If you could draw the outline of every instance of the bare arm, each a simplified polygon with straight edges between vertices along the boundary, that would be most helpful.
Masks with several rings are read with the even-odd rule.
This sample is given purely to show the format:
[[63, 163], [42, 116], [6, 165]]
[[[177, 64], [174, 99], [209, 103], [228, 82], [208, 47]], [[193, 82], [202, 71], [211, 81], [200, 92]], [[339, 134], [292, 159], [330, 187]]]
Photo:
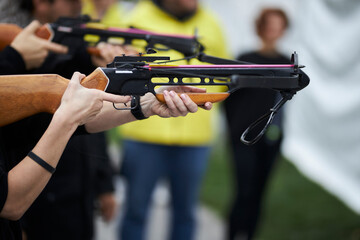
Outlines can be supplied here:
[[[103, 106], [103, 101], [108, 101], [120, 103], [129, 101], [129, 97], [123, 97], [110, 94], [94, 89], [88, 89], [81, 86], [80, 80], [85, 76], [75, 72], [62, 98], [61, 105], [55, 113], [51, 122], [48, 128], [32, 151], [53, 167], [56, 167], [63, 151], [68, 141], [78, 126], [91, 120], [99, 113]], [[27, 156], [18, 164], [8, 172], [8, 195], [4, 207], [0, 213], [0, 217], [16, 220], [22, 216], [41, 192], [51, 177], [50, 173]]]
[[[182, 91], [193, 92], [206, 91], [203, 89], [188, 87], [171, 87], [169, 88], [163, 88], [166, 104], [159, 102], [152, 93], [148, 93], [141, 98], [141, 107], [144, 114], [147, 117], [155, 115], [165, 118], [182, 116], [186, 116], [189, 112], [194, 113], [198, 110], [198, 106], [185, 94], [178, 96], [175, 92], [181, 88]], [[106, 130], [130, 122], [135, 121], [136, 119], [129, 110], [115, 110], [112, 104], [108, 103], [105, 103], [101, 113], [85, 125], [88, 132], [92, 133]], [[206, 110], [210, 110], [213, 106], [209, 101], [202, 107]], [[131, 105], [127, 102], [127, 106]]]
[[[121, 111], [115, 110], [110, 102], [121, 103], [128, 103], [131, 98], [106, 93], [100, 90], [84, 88], [79, 81], [85, 76], [75, 72], [62, 98], [61, 105], [56, 111], [48, 128], [33, 150], [34, 153], [39, 156], [50, 165], [55, 168], [66, 145], [70, 137], [78, 126], [84, 124], [89, 132], [98, 132], [129, 122], [136, 120], [130, 111]], [[8, 196], [4, 206], [0, 213], [0, 217], [16, 220], [22, 216], [41, 192], [51, 177], [50, 173], [38, 164], [28, 157], [26, 157], [8, 173]], [[175, 92], [178, 87], [163, 90], [166, 103], [160, 103], [153, 94], [147, 93], [141, 100], [141, 104], [144, 115], [148, 117], [155, 115], [166, 118], [171, 117], [184, 116], [190, 112], [195, 113], [199, 107], [185, 94], [178, 96]], [[196, 88], [188, 88], [184, 89], [191, 92], [203, 91]], [[204, 108], [210, 110], [212, 106], [211, 103], [206, 103]]]

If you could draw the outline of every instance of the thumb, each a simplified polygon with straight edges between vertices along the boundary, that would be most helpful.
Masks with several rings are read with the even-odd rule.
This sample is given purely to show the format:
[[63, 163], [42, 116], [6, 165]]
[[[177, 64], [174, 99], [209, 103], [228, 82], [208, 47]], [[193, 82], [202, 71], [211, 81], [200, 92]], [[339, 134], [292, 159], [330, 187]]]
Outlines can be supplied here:
[[37, 29], [41, 27], [41, 25], [39, 21], [35, 20], [33, 20], [23, 31], [28, 33], [32, 33], [31, 34], [35, 33]]
[[75, 83], [80, 84], [81, 80], [85, 77], [85, 75], [80, 73], [81, 72], [74, 72], [73, 76], [72, 76], [70, 81]]

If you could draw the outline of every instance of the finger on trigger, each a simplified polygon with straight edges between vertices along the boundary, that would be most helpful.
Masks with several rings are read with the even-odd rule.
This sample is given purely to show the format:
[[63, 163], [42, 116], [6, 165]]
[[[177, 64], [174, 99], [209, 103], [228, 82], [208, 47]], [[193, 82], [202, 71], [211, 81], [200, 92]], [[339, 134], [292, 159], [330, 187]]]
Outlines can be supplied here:
[[123, 96], [107, 93], [100, 90], [98, 90], [102, 92], [101, 95], [102, 100], [105, 101], [116, 103], [125, 103], [130, 101], [131, 100], [131, 96]]

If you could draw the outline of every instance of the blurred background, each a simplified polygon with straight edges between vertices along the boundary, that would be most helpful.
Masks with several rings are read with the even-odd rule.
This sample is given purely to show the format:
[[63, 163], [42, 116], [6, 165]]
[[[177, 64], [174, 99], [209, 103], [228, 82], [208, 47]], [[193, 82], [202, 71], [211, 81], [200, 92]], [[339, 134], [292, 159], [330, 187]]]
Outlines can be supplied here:
[[[192, 35], [199, 24], [199, 41], [204, 43], [212, 53], [207, 54], [259, 63], [288, 63], [292, 53], [297, 52], [301, 64], [311, 80], [307, 88], [299, 92], [285, 106], [279, 117], [259, 142], [251, 148], [240, 143], [239, 135], [254, 117], [273, 106], [278, 97], [264, 92], [238, 91], [216, 107], [218, 111], [202, 112], [183, 118], [172, 119], [154, 124], [155, 118], [125, 125], [108, 132], [108, 150], [115, 173], [115, 191], [109, 190], [110, 198], [95, 200], [96, 214], [95, 240], [119, 240], [121, 233], [133, 228], [131, 233], [139, 237], [122, 240], [140, 239], [145, 225], [144, 237], [149, 240], [166, 240], [171, 226], [171, 213], [182, 216], [185, 220], [173, 225], [192, 224], [191, 229], [174, 235], [174, 239], [188, 240], [183, 233], [192, 235], [195, 228], [195, 240], [295, 239], [343, 239], [360, 240], [360, 60], [360, 0], [222, 0], [200, 0], [201, 12], [194, 5], [195, 0], [152, 0], [147, 2], [131, 0], [28, 0], [36, 6], [46, 7], [69, 10], [90, 14], [109, 26], [118, 27], [134, 26], [152, 31]], [[184, 153], [184, 147], [203, 150], [196, 160], [193, 153], [180, 157], [179, 165], [171, 166], [173, 176], [177, 175], [177, 187], [190, 191], [189, 203], [184, 203], [186, 211], [174, 210], [172, 182], [161, 178], [155, 188], [144, 178], [142, 183], [137, 185], [146, 197], [140, 194], [131, 201], [127, 200], [133, 171], [142, 169], [140, 176], [155, 172]], [[159, 144], [167, 150], [179, 147], [180, 151], [165, 155], [165, 161], [157, 165], [150, 162], [159, 160], [151, 154], [144, 154], [138, 145], [128, 146], [135, 139], [155, 149]], [[3, 17], [20, 18], [19, 10], [15, 3], [14, 8], [0, 8]], [[140, 159], [128, 173], [124, 173], [126, 159], [131, 164], [135, 157]], [[64, 222], [74, 226], [67, 220], [70, 216], [81, 226], [81, 218], [75, 219], [75, 214], [68, 209]], [[133, 214], [127, 224], [122, 224], [128, 209], [132, 209]], [[93, 200], [89, 199], [91, 214], [86, 218], [92, 222]], [[188, 192], [176, 196], [186, 202]], [[172, 58], [181, 58], [180, 54], [170, 50]], [[165, 142], [158, 142], [157, 132], [165, 138]], [[200, 203], [196, 202], [200, 182]], [[212, 126], [210, 118], [209, 114], [216, 115]], [[81, 230], [92, 235], [90, 227]], [[115, 193], [117, 209], [114, 208], [113, 193]], [[71, 165], [70, 169], [75, 176], [79, 175]], [[94, 185], [86, 185], [86, 190], [94, 189]], [[75, 207], [79, 210], [83, 204], [79, 201]], [[197, 225], [193, 220], [193, 212], [196, 213]], [[45, 210], [46, 222], [50, 211]], [[216, 137], [210, 138], [212, 128]], [[9, 5], [17, 2], [8, 0]], [[127, 49], [133, 54], [135, 49]], [[147, 219], [147, 209], [151, 213]], [[140, 135], [145, 139], [136, 139]]]
[[[359, 189], [360, 185], [359, 138], [359, 74], [360, 68], [358, 59], [360, 32], [355, 23], [360, 19], [360, 7], [358, 1], [303, 1], [262, 0], [248, 1], [238, 0], [222, 2], [212, 0], [202, 1], [217, 13], [223, 23], [230, 49], [235, 56], [254, 48], [259, 44], [253, 25], [255, 19], [263, 7], [279, 7], [286, 11], [290, 20], [290, 28], [277, 46], [287, 56], [293, 51], [299, 52], [300, 63], [307, 67], [303, 70], [310, 76], [311, 82], [308, 88], [297, 94], [291, 102], [287, 103], [284, 118], [284, 135], [281, 154], [271, 174], [264, 202], [264, 212], [254, 239], [359, 239], [360, 203]], [[228, 203], [226, 198], [210, 197], [210, 192], [231, 196], [232, 192], [227, 190], [231, 183], [231, 166], [227, 165], [229, 161], [221, 161], [221, 156], [227, 156], [226, 144], [218, 143], [225, 146], [214, 153], [202, 192], [203, 202], [212, 208], [221, 216], [226, 218]], [[224, 172], [221, 178], [219, 173]]]

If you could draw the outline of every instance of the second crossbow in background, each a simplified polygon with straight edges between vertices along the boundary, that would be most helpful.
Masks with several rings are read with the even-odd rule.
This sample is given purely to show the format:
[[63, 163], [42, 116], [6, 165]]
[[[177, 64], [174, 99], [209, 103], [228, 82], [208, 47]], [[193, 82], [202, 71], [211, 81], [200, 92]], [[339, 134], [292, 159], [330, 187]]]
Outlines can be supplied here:
[[[152, 49], [164, 51], [172, 49], [182, 53], [186, 57], [193, 56], [204, 50], [203, 45], [198, 41], [196, 36], [159, 33], [131, 28], [123, 28], [109, 27], [100, 23], [96, 20], [92, 20], [89, 16], [85, 15], [77, 18], [60, 17], [56, 22], [46, 24], [39, 28], [36, 33], [39, 37], [63, 44], [68, 46], [71, 53], [74, 40], [83, 41], [83, 43], [87, 45], [88, 52], [93, 55], [99, 55], [99, 51], [96, 47], [96, 44], [100, 42], [107, 42], [119, 44], [127, 44], [137, 46], [135, 42], [140, 40], [145, 41], [144, 45], [145, 49]], [[2, 33], [0, 37], [0, 50], [11, 43], [11, 42], [22, 29], [16, 25], [12, 24], [0, 24], [0, 32]]]

